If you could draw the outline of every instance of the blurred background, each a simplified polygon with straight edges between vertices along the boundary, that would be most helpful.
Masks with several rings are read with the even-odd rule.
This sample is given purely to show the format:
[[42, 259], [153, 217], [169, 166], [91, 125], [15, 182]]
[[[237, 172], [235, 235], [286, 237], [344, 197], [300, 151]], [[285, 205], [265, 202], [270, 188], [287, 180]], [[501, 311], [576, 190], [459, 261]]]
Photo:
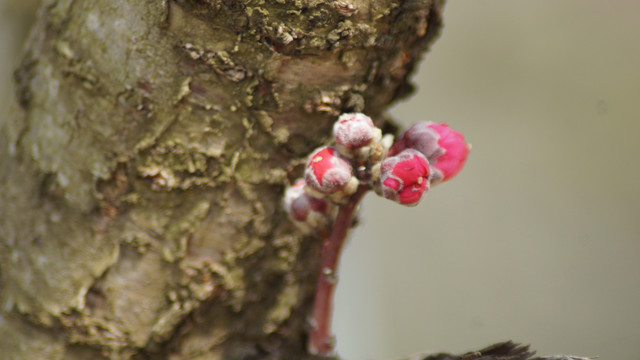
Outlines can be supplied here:
[[[355, 230], [342, 258], [334, 321], [339, 353], [347, 360], [387, 360], [425, 351], [464, 352], [507, 339], [530, 344], [543, 355], [565, 353], [619, 360], [637, 360], [640, 354], [640, 125], [640, 2], [581, 0], [550, 1], [481, 0], [477, 1], [451, 1], [445, 6], [443, 33], [424, 60], [414, 79], [419, 89], [412, 98], [394, 107], [391, 113], [406, 126], [421, 120], [444, 122], [463, 133], [474, 146], [466, 167], [454, 180], [434, 188], [417, 208], [405, 208], [371, 195], [364, 201], [361, 226]], [[21, 47], [23, 30], [19, 25], [37, 0], [0, 0], [0, 84], [7, 85], [15, 59], [11, 50]], [[0, 85], [0, 107], [4, 107], [9, 91]]]
[[355, 230], [342, 258], [334, 321], [339, 353], [347, 360], [396, 359], [421, 351], [465, 352], [507, 339], [527, 343], [544, 355], [563, 353], [620, 360], [640, 359], [640, 20], [640, 2], [580, 0], [552, 1], [483, 0], [479, 1], [450, 1], [445, 5], [443, 33], [421, 64], [414, 79], [419, 88], [415, 95], [391, 109], [394, 116], [406, 126], [421, 120], [445, 122], [464, 133], [473, 147], [465, 169], [451, 181], [433, 188], [417, 208], [405, 208], [369, 195], [362, 208], [362, 225]]

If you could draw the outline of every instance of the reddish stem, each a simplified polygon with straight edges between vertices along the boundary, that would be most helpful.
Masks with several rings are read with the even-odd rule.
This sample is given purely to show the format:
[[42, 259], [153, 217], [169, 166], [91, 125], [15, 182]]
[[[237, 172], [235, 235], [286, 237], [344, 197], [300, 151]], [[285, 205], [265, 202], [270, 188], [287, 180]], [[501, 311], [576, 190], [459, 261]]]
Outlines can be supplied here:
[[320, 273], [318, 277], [314, 302], [311, 318], [311, 328], [309, 336], [309, 353], [319, 355], [328, 355], [333, 352], [334, 342], [331, 333], [332, 306], [333, 294], [337, 280], [335, 275], [340, 254], [348, 232], [352, 225], [355, 214], [355, 210], [363, 197], [369, 189], [367, 185], [360, 185], [357, 190], [350, 198], [348, 203], [340, 207], [330, 235], [323, 240], [322, 249]]

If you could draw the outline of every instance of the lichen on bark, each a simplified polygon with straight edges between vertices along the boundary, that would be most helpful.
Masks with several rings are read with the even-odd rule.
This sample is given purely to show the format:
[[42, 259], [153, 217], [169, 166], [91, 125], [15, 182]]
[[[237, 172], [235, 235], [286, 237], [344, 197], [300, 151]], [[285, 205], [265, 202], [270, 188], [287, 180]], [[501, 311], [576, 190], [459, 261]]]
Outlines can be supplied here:
[[283, 213], [280, 202], [284, 186], [299, 174], [305, 155], [328, 139], [331, 125], [340, 112], [364, 111], [381, 125], [387, 105], [411, 91], [407, 78], [440, 27], [441, 0], [265, 1], [206, 1], [56, 0], [43, 4], [16, 76], [16, 99], [12, 113], [3, 121], [0, 136], [0, 276], [0, 347], [13, 358], [82, 359], [86, 358], [137, 359], [302, 359], [305, 353], [307, 318], [318, 271], [319, 239], [301, 235]]

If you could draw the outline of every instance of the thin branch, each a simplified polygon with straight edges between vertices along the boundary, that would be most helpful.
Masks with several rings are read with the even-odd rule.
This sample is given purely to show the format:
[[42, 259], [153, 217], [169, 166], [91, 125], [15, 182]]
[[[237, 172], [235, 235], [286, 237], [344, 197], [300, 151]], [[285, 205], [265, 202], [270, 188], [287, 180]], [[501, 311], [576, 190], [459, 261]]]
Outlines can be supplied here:
[[330, 234], [323, 242], [322, 248], [320, 273], [318, 277], [314, 302], [311, 318], [311, 328], [309, 336], [309, 352], [313, 354], [332, 354], [335, 343], [331, 334], [331, 326], [333, 294], [337, 281], [335, 274], [340, 254], [348, 232], [352, 226], [357, 207], [364, 196], [369, 189], [368, 185], [362, 184], [350, 198], [348, 203], [341, 206]]

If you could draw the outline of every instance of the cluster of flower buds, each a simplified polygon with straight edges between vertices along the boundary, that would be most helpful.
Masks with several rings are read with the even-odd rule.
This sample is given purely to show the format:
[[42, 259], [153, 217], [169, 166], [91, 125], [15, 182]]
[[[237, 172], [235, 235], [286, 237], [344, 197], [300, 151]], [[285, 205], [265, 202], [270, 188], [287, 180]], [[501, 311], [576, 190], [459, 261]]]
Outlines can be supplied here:
[[388, 150], [385, 160], [379, 166], [373, 168], [373, 177], [375, 181], [374, 186], [376, 192], [386, 198], [408, 206], [416, 205], [430, 186], [448, 180], [457, 174], [463, 167], [470, 149], [462, 134], [452, 129], [448, 128], [447, 124], [439, 124], [431, 122], [422, 122], [412, 126], [398, 138]]
[[384, 135], [368, 116], [360, 113], [348, 113], [340, 116], [333, 128], [333, 143], [313, 150], [306, 163], [304, 178], [298, 180], [285, 191], [284, 206], [290, 218], [295, 224], [308, 233], [331, 229], [330, 235], [325, 238], [322, 249], [321, 266], [311, 318], [313, 325], [309, 333], [308, 350], [313, 354], [327, 355], [333, 351], [330, 332], [331, 298], [335, 284], [335, 278], [328, 276], [335, 272], [340, 249], [354, 218], [356, 206], [366, 191], [373, 189], [378, 195], [404, 205], [412, 206], [417, 204], [431, 185], [447, 180], [456, 175], [465, 163], [469, 149], [462, 135], [444, 125], [428, 122], [412, 125], [394, 144], [392, 135]]
[[413, 149], [417, 150], [425, 156], [432, 168], [431, 184], [436, 184], [451, 179], [461, 170], [465, 163], [470, 149], [461, 133], [449, 128], [446, 123], [440, 124], [432, 122], [421, 122], [410, 127], [393, 145], [389, 150], [388, 155], [393, 156], [401, 152], [406, 149]]
[[410, 127], [394, 144], [390, 135], [382, 136], [381, 130], [375, 126], [370, 117], [360, 113], [348, 113], [340, 116], [332, 129], [335, 145], [318, 148], [309, 157], [306, 166], [304, 180], [300, 180], [287, 190], [285, 198], [285, 206], [292, 220], [310, 227], [316, 227], [327, 222], [332, 204], [342, 204], [362, 185], [375, 190], [379, 195], [404, 205], [412, 206], [417, 204], [430, 186], [448, 180], [457, 174], [464, 165], [470, 148], [461, 133], [451, 129], [447, 125], [430, 122], [423, 122]]

